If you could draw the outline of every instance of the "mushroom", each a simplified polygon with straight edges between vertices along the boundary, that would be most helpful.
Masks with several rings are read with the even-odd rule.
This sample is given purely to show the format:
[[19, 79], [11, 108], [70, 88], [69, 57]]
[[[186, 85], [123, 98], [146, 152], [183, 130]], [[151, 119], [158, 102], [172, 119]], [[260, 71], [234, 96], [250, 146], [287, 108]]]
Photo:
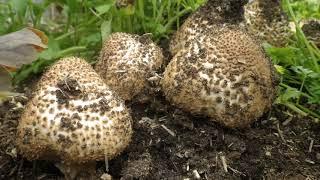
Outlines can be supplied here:
[[125, 100], [132, 100], [134, 96], [142, 93], [146, 88], [148, 84], [147, 79], [155, 75], [155, 71], [160, 68], [163, 62], [163, 57], [161, 49], [151, 41], [147, 34], [141, 36], [124, 33], [113, 33], [104, 43], [103, 47], [100, 54], [100, 58], [95, 67], [95, 69], [100, 76], [104, 79], [107, 85], [108, 85]]
[[29, 160], [51, 160], [60, 163], [60, 167], [68, 180], [76, 177], [79, 171], [90, 170], [94, 169], [95, 161], [107, 159], [111, 159], [118, 155], [126, 148], [130, 141], [132, 134], [132, 121], [128, 110], [125, 106], [123, 101], [108, 87], [93, 69], [85, 60], [75, 57], [68, 57], [60, 60], [47, 70], [40, 80], [31, 99], [26, 106], [19, 123], [17, 135], [17, 146], [21, 154]]
[[208, 0], [208, 2], [197, 10], [197, 11], [187, 18], [183, 24], [176, 33], [175, 33], [170, 42], [169, 47], [171, 54], [174, 55], [187, 44], [190, 40], [194, 39], [199, 35], [206, 33], [211, 29], [216, 28], [217, 25], [224, 24], [238, 24], [243, 21], [243, 5], [247, 3], [248, 0]]
[[308, 39], [312, 41], [319, 49], [320, 47], [320, 20], [312, 19], [311, 20], [307, 20], [303, 21], [300, 22], [301, 26], [301, 27], [303, 31], [306, 35]]
[[267, 42], [275, 46], [281, 47], [287, 44], [289, 38], [292, 34], [291, 30], [290, 30], [288, 17], [286, 16], [281, 7], [281, 2], [278, 0], [268, 0], [270, 1], [262, 0], [255, 0], [245, 5], [244, 11], [245, 21], [247, 28], [250, 33], [258, 38]]
[[210, 117], [211, 119], [231, 128], [244, 127], [248, 126], [270, 108], [276, 92], [275, 87], [274, 69], [270, 61], [266, 57], [262, 49], [248, 34], [244, 32], [237, 26], [216, 25], [214, 29], [196, 37], [191, 41], [187, 42], [189, 45], [178, 52], [166, 68], [161, 84], [167, 100], [177, 107], [194, 114], [198, 114]]

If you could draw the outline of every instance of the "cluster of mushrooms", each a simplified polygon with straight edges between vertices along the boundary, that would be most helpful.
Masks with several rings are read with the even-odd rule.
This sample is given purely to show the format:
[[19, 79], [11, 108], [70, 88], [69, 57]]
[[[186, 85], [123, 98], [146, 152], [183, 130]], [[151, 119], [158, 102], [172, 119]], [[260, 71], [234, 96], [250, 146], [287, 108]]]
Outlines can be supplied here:
[[[57, 162], [67, 179], [73, 179], [84, 167], [94, 174], [95, 168], [95, 162], [116, 157], [129, 145], [132, 134], [132, 118], [129, 110], [125, 105], [125, 101], [129, 101], [143, 93], [148, 87], [148, 79], [154, 75], [164, 64], [164, 57], [161, 49], [147, 36], [142, 36], [123, 33], [113, 33], [105, 42], [100, 54], [100, 58], [94, 68], [81, 58], [73, 57], [64, 58], [58, 61], [46, 71], [38, 83], [32, 97], [27, 105], [19, 123], [17, 137], [17, 146], [21, 154], [29, 160], [43, 159]], [[227, 21], [225, 17], [234, 17], [231, 13], [223, 12], [209, 2], [209, 5], [201, 7], [197, 12], [190, 16], [176, 33], [170, 43], [170, 51], [173, 57], [165, 69], [159, 84], [168, 102], [174, 106], [192, 114], [205, 116], [209, 119], [230, 128], [236, 128], [247, 127], [269, 109], [275, 96], [275, 81], [273, 67], [261, 48], [259, 43], [250, 36], [237, 20]]]

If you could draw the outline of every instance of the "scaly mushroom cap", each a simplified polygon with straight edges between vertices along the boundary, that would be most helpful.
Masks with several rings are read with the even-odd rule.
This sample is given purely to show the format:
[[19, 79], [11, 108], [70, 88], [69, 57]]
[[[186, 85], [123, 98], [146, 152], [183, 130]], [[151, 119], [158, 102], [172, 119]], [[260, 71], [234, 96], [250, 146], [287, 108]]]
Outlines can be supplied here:
[[315, 43], [315, 44], [319, 49], [320, 47], [320, 20], [319, 20], [311, 19], [313, 20], [308, 20], [300, 22], [302, 27], [301, 27], [303, 31], [309, 40], [310, 40]]
[[289, 38], [292, 34], [289, 25], [289, 21], [287, 17], [281, 8], [281, 4], [280, 0], [268, 0], [270, 1], [262, 0], [254, 0], [253, 2], [249, 3], [245, 6], [245, 22], [250, 33], [258, 38], [271, 44], [275, 46], [283, 46], [287, 44]]
[[181, 49], [191, 40], [195, 39], [198, 35], [207, 33], [211, 29], [215, 28], [217, 25], [224, 24], [237, 24], [243, 20], [243, 5], [247, 3], [247, 0], [209, 0], [206, 4], [201, 7], [189, 17], [185, 21], [176, 33], [175, 33], [170, 42], [169, 47], [171, 54], [174, 55]]
[[102, 160], [107, 156], [109, 160], [122, 152], [128, 144], [132, 136], [131, 118], [127, 109], [123, 101], [118, 98], [95, 72], [90, 65], [80, 58], [72, 57], [61, 59], [55, 64], [43, 75], [36, 88], [34, 95], [27, 105], [19, 123], [17, 137], [17, 145], [22, 155], [31, 160], [37, 159], [52, 160], [62, 160], [71, 163], [83, 163], [98, 160]]
[[107, 85], [108, 85], [125, 100], [131, 100], [136, 95], [142, 92], [147, 87], [147, 79], [152, 76], [153, 72], [160, 68], [163, 62], [163, 57], [161, 49], [153, 43], [149, 37], [145, 35], [141, 36], [124, 33], [113, 33], [106, 41], [104, 44], [100, 54], [100, 58], [95, 67], [95, 69], [98, 73], [105, 81]]
[[275, 90], [272, 66], [270, 62], [265, 56], [260, 46], [245, 33], [239, 30], [222, 26], [210, 32], [199, 36], [183, 49], [179, 51], [166, 68], [161, 84], [166, 97], [171, 103], [178, 107], [195, 114], [210, 116], [213, 120], [232, 128], [237, 127], [245, 127], [258, 118], [271, 106], [275, 94]]

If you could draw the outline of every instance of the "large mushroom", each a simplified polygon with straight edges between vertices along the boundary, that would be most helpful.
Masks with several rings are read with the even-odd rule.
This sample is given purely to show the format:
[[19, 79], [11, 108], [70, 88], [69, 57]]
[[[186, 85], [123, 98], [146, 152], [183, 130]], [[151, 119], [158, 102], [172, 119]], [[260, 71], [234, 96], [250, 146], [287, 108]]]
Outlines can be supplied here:
[[166, 68], [162, 82], [162, 88], [167, 99], [174, 105], [186, 111], [197, 114], [208, 116], [213, 120], [231, 128], [248, 126], [270, 108], [275, 95], [275, 83], [273, 66], [269, 60], [265, 55], [260, 45], [256, 42], [246, 33], [240, 30], [238, 26], [226, 26], [222, 24], [203, 34], [198, 35], [192, 40], [187, 42], [188, 46], [183, 47], [174, 57]]
[[95, 161], [113, 158], [119, 154], [126, 148], [130, 141], [132, 133], [131, 117], [122, 100], [117, 97], [96, 73], [91, 66], [82, 59], [74, 57], [61, 59], [55, 64], [43, 75], [38, 84], [31, 100], [27, 105], [19, 123], [17, 135], [17, 146], [21, 154], [29, 160], [51, 160], [60, 163], [60, 167], [68, 179], [72, 179], [77, 175], [79, 170], [84, 171], [94, 167]]
[[142, 35], [142, 36], [125, 33], [113, 33], [104, 43], [103, 47], [100, 54], [100, 58], [95, 67], [95, 69], [100, 76], [104, 79], [107, 85], [108, 85], [125, 100], [132, 100], [136, 96], [140, 94], [147, 89], [148, 81], [149, 78], [154, 76], [156, 71], [160, 68], [163, 62], [163, 57], [161, 49], [154, 43], [152, 41], [148, 35]]

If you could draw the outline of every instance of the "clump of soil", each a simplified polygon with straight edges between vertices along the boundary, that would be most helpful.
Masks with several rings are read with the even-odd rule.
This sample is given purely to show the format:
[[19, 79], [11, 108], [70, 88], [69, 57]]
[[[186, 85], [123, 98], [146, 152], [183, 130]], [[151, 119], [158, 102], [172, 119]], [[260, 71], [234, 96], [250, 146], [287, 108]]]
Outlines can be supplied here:
[[80, 95], [81, 94], [80, 87], [78, 83], [75, 79], [74, 79], [67, 78], [62, 81], [60, 81], [57, 85], [59, 89], [56, 91], [58, 100], [58, 103], [61, 104], [67, 103], [69, 99], [72, 99]]
[[[134, 122], [134, 134], [132, 142], [125, 152], [113, 160], [109, 162], [109, 174], [115, 179], [167, 179], [174, 178], [178, 179], [189, 178], [214, 179], [236, 179], [240, 178], [247, 179], [260, 179], [267, 178], [286, 179], [290, 178], [303, 179], [315, 179], [320, 176], [320, 125], [314, 123], [309, 119], [291, 115], [286, 115], [285, 110], [275, 106], [270, 114], [266, 114], [261, 120], [254, 124], [249, 129], [237, 130], [226, 129], [205, 118], [192, 116], [171, 107], [165, 102], [163, 97], [159, 96], [150, 104], [135, 104], [131, 105]], [[16, 178], [21, 179], [37, 178], [44, 179], [63, 179], [62, 175], [51, 162], [43, 161], [30, 162], [20, 157], [16, 152], [15, 145], [15, 130], [26, 99], [18, 97], [4, 102], [0, 107], [0, 179]], [[105, 162], [99, 162], [97, 168], [101, 175], [105, 172]]]

